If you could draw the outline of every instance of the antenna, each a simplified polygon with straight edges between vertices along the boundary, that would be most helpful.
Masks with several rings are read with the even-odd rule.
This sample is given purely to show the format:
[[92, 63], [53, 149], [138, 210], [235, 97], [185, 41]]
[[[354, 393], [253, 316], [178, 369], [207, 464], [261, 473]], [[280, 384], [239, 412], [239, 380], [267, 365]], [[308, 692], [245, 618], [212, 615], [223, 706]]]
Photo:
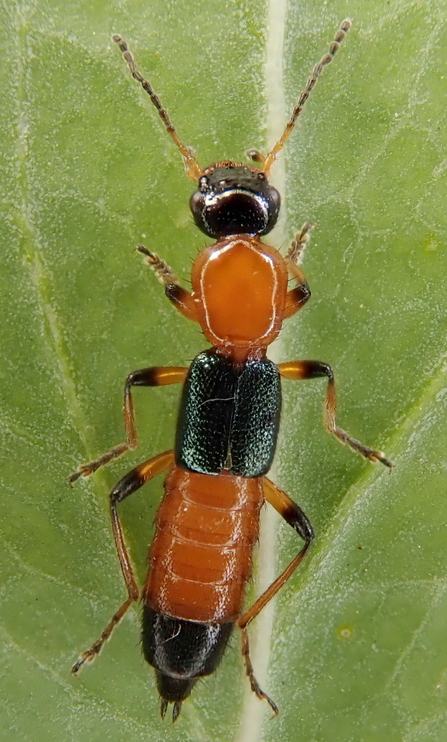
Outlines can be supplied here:
[[338, 50], [346, 34], [349, 30], [351, 26], [350, 20], [346, 19], [342, 23], [334, 39], [329, 48], [329, 52], [316, 64], [308, 80], [305, 88], [301, 94], [281, 137], [274, 146], [264, 160], [262, 170], [268, 176], [278, 154], [290, 136], [295, 126], [297, 120], [308, 98], [324, 68], [331, 63], [335, 54]]
[[157, 110], [165, 126], [168, 133], [180, 151], [183, 158], [186, 172], [189, 177], [197, 182], [203, 173], [202, 169], [193, 155], [190, 148], [183, 144], [178, 135], [175, 128], [172, 123], [166, 110], [163, 106], [158, 96], [154, 91], [151, 85], [138, 70], [134, 58], [127, 45], [120, 35], [114, 34], [111, 39], [118, 45], [133, 77], [140, 83], [142, 87], [148, 94], [153, 104]]

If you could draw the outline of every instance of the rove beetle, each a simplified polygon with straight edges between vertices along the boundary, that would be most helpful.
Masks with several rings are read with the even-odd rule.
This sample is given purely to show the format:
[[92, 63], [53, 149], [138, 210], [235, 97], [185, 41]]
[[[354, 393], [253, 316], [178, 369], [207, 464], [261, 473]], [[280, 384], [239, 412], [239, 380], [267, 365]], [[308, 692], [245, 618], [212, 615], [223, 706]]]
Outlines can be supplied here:
[[[310, 299], [310, 290], [298, 262], [313, 225], [306, 223], [293, 241], [286, 257], [259, 239], [274, 228], [280, 210], [280, 195], [267, 178], [321, 72], [332, 60], [351, 24], [344, 20], [327, 53], [314, 68], [279, 140], [265, 158], [257, 150], [247, 153], [259, 167], [228, 161], [217, 162], [202, 170], [191, 150], [183, 144], [155, 92], [139, 71], [124, 39], [113, 35], [132, 74], [148, 94], [182, 156], [188, 176], [198, 184], [189, 204], [197, 227], [216, 242], [202, 249], [192, 265], [192, 292], [183, 288], [169, 266], [156, 254], [142, 246], [138, 247], [165, 286], [165, 293], [179, 313], [198, 323], [212, 347], [199, 354], [189, 367], [150, 367], [130, 373], [125, 383], [124, 406], [126, 442], [80, 468], [69, 479], [73, 482], [139, 445], [131, 393], [133, 386], [183, 385], [174, 449], [152, 457], [129, 472], [110, 492], [110, 507], [113, 533], [128, 596], [94, 644], [80, 656], [71, 671], [76, 674], [84, 664], [93, 660], [132, 604], [140, 599], [143, 605], [142, 643], [145, 660], [155, 668], [163, 718], [169, 703], [173, 703], [173, 721], [199, 678], [211, 674], [219, 663], [235, 624], [241, 629], [243, 659], [252, 690], [277, 713], [278, 708], [256, 681], [250, 658], [247, 627], [284, 584], [302, 560], [313, 539], [313, 528], [303, 511], [266, 476], [274, 456], [280, 419], [281, 397], [280, 377], [297, 380], [326, 377], [328, 382], [324, 418], [324, 428], [370, 461], [393, 466], [383, 453], [363, 445], [337, 426], [334, 376], [330, 365], [317, 361], [297, 361], [275, 364], [266, 357], [267, 346], [279, 335], [283, 321], [294, 314]], [[258, 537], [260, 508], [267, 500], [303, 539], [305, 545], [282, 573], [245, 613], [243, 609], [245, 586], [252, 573], [252, 549]], [[148, 556], [149, 572], [141, 592], [137, 584], [117, 511], [117, 505], [155, 476], [166, 470], [165, 493], [156, 517], [156, 531]], [[288, 290], [289, 276], [296, 285]]]

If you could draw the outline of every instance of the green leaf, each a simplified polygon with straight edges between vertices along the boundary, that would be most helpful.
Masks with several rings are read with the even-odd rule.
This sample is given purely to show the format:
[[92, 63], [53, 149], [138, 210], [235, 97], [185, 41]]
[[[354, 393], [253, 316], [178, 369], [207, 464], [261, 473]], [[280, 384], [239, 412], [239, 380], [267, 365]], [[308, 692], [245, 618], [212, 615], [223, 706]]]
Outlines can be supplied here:
[[[446, 352], [447, 321], [445, 263], [446, 7], [444, 2], [293, 4], [272, 3], [273, 13], [259, 2], [86, 2], [4, 3], [1, 18], [3, 242], [0, 282], [1, 340], [2, 635], [4, 651], [0, 675], [3, 712], [0, 727], [4, 740], [99, 742], [125, 739], [314, 742], [437, 742], [446, 738], [447, 657]], [[125, 595], [110, 529], [107, 498], [110, 488], [132, 465], [172, 446], [178, 389], [137, 390], [135, 396], [141, 441], [139, 450], [70, 489], [66, 477], [80, 464], [123, 440], [122, 384], [129, 371], [149, 365], [186, 365], [205, 344], [198, 330], [171, 309], [159, 284], [133, 249], [140, 241], [161, 254], [186, 283], [193, 257], [207, 241], [193, 226], [187, 206], [191, 188], [179, 156], [145, 94], [131, 78], [110, 34], [121, 32], [167, 107], [185, 142], [193, 145], [201, 165], [229, 157], [240, 161], [250, 146], [265, 150], [279, 113], [270, 103], [278, 92], [265, 77], [266, 52], [273, 69], [283, 61], [287, 112], [346, 14], [354, 25], [333, 64], [325, 71], [277, 165], [276, 178], [287, 169], [286, 223], [271, 241], [284, 246], [306, 219], [317, 224], [303, 264], [314, 296], [308, 306], [285, 326], [276, 359], [315, 358], [331, 363], [338, 379], [339, 424], [367, 444], [385, 449], [397, 465], [391, 474], [360, 459], [327, 435], [320, 424], [325, 384], [286, 382], [282, 432], [275, 478], [311, 517], [317, 536], [306, 563], [279, 594], [272, 631], [261, 617], [253, 624], [254, 664], [264, 686], [281, 707], [281, 717], [269, 722], [267, 705], [249, 697], [236, 635], [217, 673], [198, 685], [176, 725], [160, 721], [153, 673], [140, 658], [138, 609], [131, 610], [97, 661], [76, 679], [69, 674], [72, 663], [98, 636]], [[122, 506], [124, 527], [140, 581], [144, 579], [146, 551], [162, 486], [158, 480]], [[290, 527], [279, 526], [277, 565], [268, 538], [261, 542], [260, 561], [276, 574], [296, 553], [298, 542]], [[260, 666], [270, 660], [265, 680]]]

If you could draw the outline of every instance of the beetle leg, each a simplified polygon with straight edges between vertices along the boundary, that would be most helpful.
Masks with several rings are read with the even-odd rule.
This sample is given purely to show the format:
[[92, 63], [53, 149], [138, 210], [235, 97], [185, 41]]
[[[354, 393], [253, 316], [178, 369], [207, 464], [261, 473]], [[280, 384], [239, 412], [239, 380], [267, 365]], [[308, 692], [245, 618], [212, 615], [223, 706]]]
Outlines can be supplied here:
[[281, 490], [272, 482], [268, 478], [264, 478], [264, 492], [265, 498], [277, 511], [298, 533], [305, 543], [303, 547], [292, 561], [272, 584], [238, 620], [238, 625], [242, 632], [242, 649], [246, 670], [252, 689], [260, 699], [266, 699], [276, 715], [279, 711], [274, 702], [260, 687], [255, 677], [249, 653], [249, 645], [247, 627], [251, 622], [277, 593], [293, 573], [302, 560], [310, 545], [314, 535], [312, 527], [306, 515], [291, 499], [288, 495]]
[[152, 458], [130, 471], [114, 488], [110, 494], [110, 509], [113, 534], [122, 572], [128, 593], [128, 597], [114, 614], [99, 638], [91, 647], [82, 654], [72, 668], [72, 673], [76, 675], [85, 663], [91, 663], [100, 652], [104, 644], [110, 637], [114, 629], [120, 622], [131, 605], [139, 599], [139, 590], [124, 538], [121, 523], [117, 511], [117, 505], [128, 496], [138, 490], [147, 482], [170, 467], [174, 460], [173, 451], [168, 451]]
[[80, 477], [87, 477], [102, 466], [117, 458], [128, 451], [136, 448], [139, 444], [135, 420], [134, 406], [131, 391], [133, 386], [148, 386], [153, 387], [179, 383], [183, 383], [188, 371], [188, 367], [151, 367], [133, 372], [126, 379], [124, 394], [124, 415], [126, 439], [125, 443], [120, 444], [98, 458], [80, 466], [69, 478], [70, 485]]
[[304, 274], [299, 266], [300, 259], [304, 250], [310, 241], [310, 232], [314, 225], [310, 222], [306, 222], [297, 234], [291, 244], [286, 257], [286, 262], [289, 273], [296, 282], [296, 286], [287, 293], [283, 317], [288, 318], [298, 311], [310, 298], [311, 294], [310, 289]]
[[278, 368], [281, 375], [287, 379], [298, 380], [304, 380], [322, 377], [327, 377], [328, 383], [323, 422], [326, 430], [337, 437], [341, 442], [346, 444], [366, 458], [375, 463], [379, 461], [387, 467], [392, 468], [393, 464], [385, 455], [384, 453], [366, 446], [351, 436], [345, 431], [336, 425], [336, 398], [334, 374], [331, 367], [327, 364], [317, 361], [305, 360], [307, 361], [297, 361], [278, 364]]
[[173, 272], [167, 263], [155, 253], [149, 250], [142, 245], [138, 245], [137, 250], [147, 256], [147, 263], [154, 271], [165, 287], [165, 293], [171, 302], [180, 313], [188, 319], [198, 322], [195, 305], [191, 293], [181, 286], [179, 278]]

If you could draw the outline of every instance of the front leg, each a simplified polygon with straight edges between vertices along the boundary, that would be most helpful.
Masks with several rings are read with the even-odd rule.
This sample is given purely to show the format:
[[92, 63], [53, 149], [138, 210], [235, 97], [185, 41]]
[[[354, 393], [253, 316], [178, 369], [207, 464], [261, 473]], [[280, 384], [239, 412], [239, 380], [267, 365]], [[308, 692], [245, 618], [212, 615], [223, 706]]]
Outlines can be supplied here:
[[387, 467], [392, 468], [393, 464], [382, 451], [375, 450], [361, 443], [336, 425], [336, 398], [334, 374], [331, 367], [327, 364], [317, 361], [308, 360], [283, 363], [278, 365], [279, 373], [285, 378], [293, 380], [304, 380], [325, 377], [328, 379], [328, 383], [325, 408], [323, 421], [325, 429], [330, 433], [336, 436], [341, 442], [346, 444], [366, 458], [375, 463], [379, 461]]
[[164, 284], [166, 295], [178, 311], [188, 319], [198, 322], [195, 305], [191, 293], [182, 287], [179, 279], [173, 272], [169, 265], [156, 253], [152, 252], [142, 245], [138, 245], [137, 250], [146, 256], [148, 265], [154, 270], [160, 281]]
[[296, 287], [287, 293], [286, 302], [284, 312], [284, 318], [288, 318], [298, 311], [310, 298], [311, 294], [310, 289], [304, 274], [299, 266], [300, 259], [304, 251], [310, 240], [310, 232], [313, 227], [312, 223], [306, 222], [297, 234], [291, 244], [286, 257], [286, 262], [288, 270], [291, 276], [296, 282]]

